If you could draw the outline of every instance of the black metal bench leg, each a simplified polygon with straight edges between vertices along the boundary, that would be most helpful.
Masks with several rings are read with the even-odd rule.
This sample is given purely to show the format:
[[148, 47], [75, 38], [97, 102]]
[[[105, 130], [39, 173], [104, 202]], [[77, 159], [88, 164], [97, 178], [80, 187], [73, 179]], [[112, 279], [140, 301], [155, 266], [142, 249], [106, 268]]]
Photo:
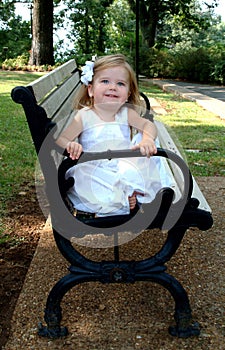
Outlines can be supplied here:
[[83, 282], [94, 281], [98, 280], [100, 276], [88, 274], [84, 273], [77, 276], [71, 273], [65, 276], [58, 281], [54, 286], [50, 292], [47, 301], [45, 310], [45, 314], [44, 318], [47, 326], [43, 326], [41, 322], [38, 326], [38, 334], [43, 337], [54, 338], [59, 338], [68, 335], [68, 331], [67, 327], [61, 327], [60, 325], [62, 318], [62, 316], [60, 304], [64, 295], [73, 287]]
[[176, 324], [177, 325], [169, 327], [169, 332], [172, 336], [176, 336], [182, 338], [186, 338], [192, 336], [196, 336], [200, 334], [200, 328], [198, 322], [193, 322], [192, 317], [192, 313], [189, 302], [188, 296], [186, 292], [180, 283], [172, 276], [164, 272], [160, 273], [162, 274], [158, 274], [149, 279], [160, 284], [168, 290], [172, 296], [175, 302], [175, 312], [174, 316]]

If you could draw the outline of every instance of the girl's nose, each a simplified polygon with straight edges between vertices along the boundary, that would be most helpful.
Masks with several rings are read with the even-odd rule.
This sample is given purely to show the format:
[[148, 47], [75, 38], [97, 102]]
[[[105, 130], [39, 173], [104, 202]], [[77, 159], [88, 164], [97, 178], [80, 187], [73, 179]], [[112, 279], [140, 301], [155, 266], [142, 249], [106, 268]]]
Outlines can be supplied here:
[[116, 83], [114, 82], [110, 82], [109, 84], [109, 88], [115, 90], [116, 88]]

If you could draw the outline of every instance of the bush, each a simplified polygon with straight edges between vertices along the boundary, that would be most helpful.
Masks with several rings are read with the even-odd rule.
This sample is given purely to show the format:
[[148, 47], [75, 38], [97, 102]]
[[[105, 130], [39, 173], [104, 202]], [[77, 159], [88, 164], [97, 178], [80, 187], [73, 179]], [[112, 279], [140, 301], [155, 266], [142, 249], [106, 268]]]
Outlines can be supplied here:
[[5, 60], [2, 64], [2, 69], [7, 70], [26, 70], [26, 68], [28, 61], [29, 57], [25, 54], [23, 55], [16, 57], [18, 58], [13, 58], [5, 59]]
[[211, 79], [216, 82], [224, 85], [225, 83], [225, 58], [224, 45], [216, 44], [214, 46], [210, 48], [210, 54], [213, 58], [213, 68], [211, 74]]
[[192, 48], [188, 49], [184, 48], [184, 49], [179, 50], [179, 52], [171, 50], [167, 53], [172, 57], [173, 63], [171, 66], [171, 70], [170, 74], [178, 79], [182, 79], [191, 81], [202, 82], [210, 82], [211, 78], [212, 60], [208, 54], [207, 49], [203, 48]]
[[170, 49], [160, 49], [152, 48], [141, 52], [140, 65], [140, 72], [148, 77], [154, 78], [175, 79], [179, 79], [202, 83], [223, 84], [225, 83], [225, 54], [222, 47], [209, 47], [194, 48], [190, 46], [183, 47], [178, 45]]
[[154, 48], [149, 49], [141, 50], [140, 54], [141, 56], [140, 61], [140, 65], [139, 69], [141, 73], [149, 77], [156, 78], [163, 78], [170, 76], [170, 67], [171, 63], [168, 54], [167, 50], [158, 50]]
[[10, 58], [5, 60], [2, 64], [2, 69], [4, 70], [8, 70], [13, 71], [11, 70], [24, 71], [31, 71], [36, 72], [34, 71], [41, 72], [50, 71], [54, 69], [55, 67], [56, 66], [46, 65], [38, 66], [32, 65], [28, 65], [29, 55], [24, 54], [15, 58]]
[[225, 60], [221, 60], [220, 62], [216, 63], [214, 67], [214, 71], [212, 73], [212, 77], [215, 82], [219, 82], [220, 84], [225, 85]]

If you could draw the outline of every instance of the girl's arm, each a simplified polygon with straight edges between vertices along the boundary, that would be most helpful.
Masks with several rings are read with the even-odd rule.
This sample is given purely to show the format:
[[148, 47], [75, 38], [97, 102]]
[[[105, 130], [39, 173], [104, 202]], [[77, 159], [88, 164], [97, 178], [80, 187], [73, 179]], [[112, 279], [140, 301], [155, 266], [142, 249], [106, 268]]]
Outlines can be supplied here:
[[56, 143], [64, 149], [66, 149], [70, 156], [73, 160], [79, 158], [82, 151], [82, 145], [74, 141], [75, 138], [78, 137], [83, 130], [83, 126], [80, 114], [78, 113], [76, 116], [65, 130], [61, 133], [56, 141]]
[[132, 147], [132, 149], [140, 149], [141, 153], [146, 156], [149, 157], [153, 154], [157, 154], [157, 149], [154, 141], [157, 136], [157, 131], [156, 127], [153, 122], [139, 116], [137, 112], [131, 109], [128, 109], [128, 121], [129, 125], [137, 129], [142, 132], [142, 139], [140, 143]]

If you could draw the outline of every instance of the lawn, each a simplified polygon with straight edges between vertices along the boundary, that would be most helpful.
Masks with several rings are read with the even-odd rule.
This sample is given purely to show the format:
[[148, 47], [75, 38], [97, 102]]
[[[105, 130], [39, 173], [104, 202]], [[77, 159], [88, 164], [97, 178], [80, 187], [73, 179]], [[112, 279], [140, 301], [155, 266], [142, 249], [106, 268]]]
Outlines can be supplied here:
[[194, 102], [184, 99], [177, 95], [171, 93], [163, 92], [159, 87], [143, 84], [140, 89], [149, 96], [155, 98], [167, 112], [167, 114], [160, 117], [158, 115], [156, 118], [164, 122], [172, 134], [181, 150], [182, 154], [184, 154], [193, 175], [196, 176], [225, 176], [225, 121], [210, 112], [203, 109]]
[[[30, 134], [23, 111], [22, 106], [14, 103], [11, 98], [10, 93], [13, 88], [18, 85], [25, 85], [39, 77], [43, 73], [28, 73], [20, 72], [0, 71], [0, 104], [1, 108], [0, 117], [0, 160], [1, 164], [0, 169], [0, 196], [1, 200], [0, 209], [0, 218], [7, 214], [6, 211], [8, 201], [13, 199], [19, 192], [24, 190], [24, 186], [34, 180], [34, 172], [36, 159], [36, 155], [32, 143]], [[0, 221], [0, 235], [4, 230], [2, 223]]]

